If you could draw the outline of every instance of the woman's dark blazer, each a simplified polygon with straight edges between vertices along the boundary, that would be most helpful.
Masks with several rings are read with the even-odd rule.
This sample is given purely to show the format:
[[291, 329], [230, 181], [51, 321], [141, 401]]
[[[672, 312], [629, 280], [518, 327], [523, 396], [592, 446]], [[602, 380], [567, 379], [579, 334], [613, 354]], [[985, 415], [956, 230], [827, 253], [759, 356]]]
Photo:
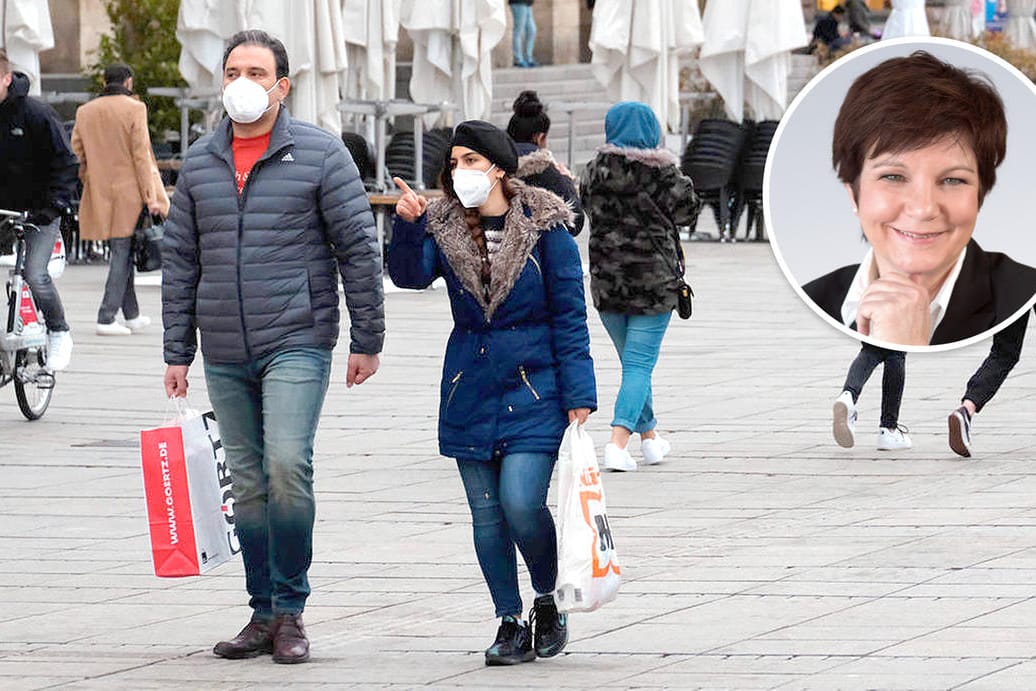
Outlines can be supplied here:
[[[1003, 322], [1024, 306], [1036, 293], [1036, 268], [1021, 264], [1001, 253], [984, 251], [972, 237], [967, 246], [964, 262], [950, 298], [948, 309], [930, 341], [930, 346], [960, 341], [981, 333]], [[805, 284], [802, 289], [823, 311], [841, 323], [841, 308], [859, 266], [855, 264], [843, 267]], [[849, 328], [856, 329], [855, 321]]]

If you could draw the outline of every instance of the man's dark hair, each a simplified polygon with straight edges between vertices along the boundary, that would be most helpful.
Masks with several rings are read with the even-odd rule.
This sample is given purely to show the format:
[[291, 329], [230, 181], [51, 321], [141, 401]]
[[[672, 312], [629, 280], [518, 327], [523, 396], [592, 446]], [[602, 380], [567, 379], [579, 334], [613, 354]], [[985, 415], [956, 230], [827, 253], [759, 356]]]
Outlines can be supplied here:
[[5, 74], [10, 71], [10, 63], [7, 54], [6, 50], [4, 48], [0, 48], [0, 74]]
[[122, 84], [127, 80], [133, 76], [133, 71], [129, 66], [121, 63], [115, 63], [107, 66], [104, 70], [104, 80], [106, 85], [117, 84]]
[[832, 14], [845, 14], [846, 9], [840, 4], [832, 8], [830, 12]]
[[231, 52], [236, 48], [242, 45], [253, 45], [268, 48], [274, 54], [277, 79], [287, 77], [289, 73], [289, 62], [286, 48], [280, 40], [261, 30], [252, 29], [239, 32], [231, 37], [223, 57], [222, 65], [224, 70]]

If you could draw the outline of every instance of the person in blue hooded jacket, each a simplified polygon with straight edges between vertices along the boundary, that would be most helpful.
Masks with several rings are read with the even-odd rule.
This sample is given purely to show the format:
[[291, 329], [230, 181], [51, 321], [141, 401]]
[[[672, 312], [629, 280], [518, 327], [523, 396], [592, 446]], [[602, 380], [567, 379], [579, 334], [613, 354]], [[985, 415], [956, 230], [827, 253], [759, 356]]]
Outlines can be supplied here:
[[[388, 271], [396, 286], [421, 289], [444, 276], [455, 322], [447, 344], [440, 387], [439, 446], [442, 455], [455, 458], [471, 509], [476, 554], [502, 624], [485, 657], [487, 665], [515, 664], [560, 653], [568, 637], [566, 616], [558, 612], [553, 596], [558, 568], [555, 524], [545, 501], [562, 434], [573, 420], [583, 424], [596, 406], [596, 385], [590, 353], [581, 263], [576, 244], [566, 228], [573, 213], [558, 196], [514, 178], [519, 158], [508, 134], [484, 121], [466, 121], [456, 127], [443, 180], [444, 197], [428, 203], [397, 178], [401, 190], [388, 255]], [[523, 555], [536, 595], [528, 626], [523, 620], [518, 584], [515, 545]]]
[[622, 380], [614, 408], [611, 439], [605, 446], [604, 468], [619, 471], [637, 470], [637, 464], [626, 447], [633, 433], [640, 435], [642, 456], [648, 465], [661, 462], [671, 445], [656, 433], [657, 422], [652, 407], [651, 378], [672, 313], [678, 303], [678, 291], [682, 281], [683, 256], [677, 226], [691, 224], [698, 204], [691, 179], [681, 173], [676, 155], [660, 147], [662, 132], [653, 110], [641, 102], [620, 102], [609, 109], [605, 120], [606, 142], [584, 171], [581, 187], [581, 202], [590, 224], [589, 255], [593, 302], [622, 362]]

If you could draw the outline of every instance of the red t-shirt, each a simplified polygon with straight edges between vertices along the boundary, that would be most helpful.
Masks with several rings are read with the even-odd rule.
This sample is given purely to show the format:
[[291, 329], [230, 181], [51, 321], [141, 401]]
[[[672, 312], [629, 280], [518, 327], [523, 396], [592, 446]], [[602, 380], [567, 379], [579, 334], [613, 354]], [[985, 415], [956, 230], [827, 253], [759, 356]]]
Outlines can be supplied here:
[[235, 175], [238, 193], [242, 192], [255, 163], [268, 149], [271, 136], [271, 131], [263, 135], [251, 138], [244, 138], [234, 137], [232, 141], [232, 148], [235, 167]]

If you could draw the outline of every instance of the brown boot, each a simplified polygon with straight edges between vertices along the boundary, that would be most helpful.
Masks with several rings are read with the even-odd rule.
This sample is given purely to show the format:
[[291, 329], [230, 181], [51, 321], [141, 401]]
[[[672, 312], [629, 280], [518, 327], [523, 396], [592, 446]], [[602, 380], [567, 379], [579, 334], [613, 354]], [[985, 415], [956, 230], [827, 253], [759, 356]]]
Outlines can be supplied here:
[[302, 663], [309, 660], [309, 642], [304, 629], [301, 614], [284, 614], [276, 616], [273, 627], [273, 662], [285, 664]]
[[253, 616], [250, 622], [241, 630], [237, 636], [228, 641], [221, 641], [214, 646], [213, 653], [217, 656], [229, 659], [241, 659], [254, 657], [261, 654], [270, 654], [273, 650], [273, 640], [271, 634], [272, 622]]

